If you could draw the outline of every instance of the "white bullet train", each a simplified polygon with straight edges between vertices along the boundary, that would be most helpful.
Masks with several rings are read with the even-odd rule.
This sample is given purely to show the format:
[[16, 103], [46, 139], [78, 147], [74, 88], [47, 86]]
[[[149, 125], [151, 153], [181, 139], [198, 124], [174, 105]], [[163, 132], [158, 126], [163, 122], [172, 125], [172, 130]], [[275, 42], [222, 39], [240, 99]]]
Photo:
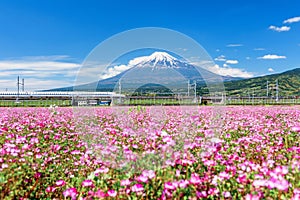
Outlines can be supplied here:
[[0, 98], [5, 98], [22, 97], [26, 98], [35, 97], [35, 98], [42, 97], [71, 97], [69, 98], [76, 97], [93, 97], [97, 98], [104, 97], [111, 97], [109, 98], [116, 97], [125, 97], [125, 95], [114, 93], [116, 92], [98, 92], [74, 91], [35, 91], [31, 92], [21, 91], [18, 93], [19, 92], [7, 91], [0, 91]]

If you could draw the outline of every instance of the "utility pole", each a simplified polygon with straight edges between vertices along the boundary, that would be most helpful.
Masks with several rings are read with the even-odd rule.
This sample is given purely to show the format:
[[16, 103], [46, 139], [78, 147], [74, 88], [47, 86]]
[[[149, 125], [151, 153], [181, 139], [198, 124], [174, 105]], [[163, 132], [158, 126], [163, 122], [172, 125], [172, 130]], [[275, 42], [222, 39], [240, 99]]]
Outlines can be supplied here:
[[17, 78], [17, 97], [16, 102], [19, 102], [19, 86], [20, 84], [19, 79], [19, 75]]
[[269, 95], [269, 89], [268, 80], [267, 82], [267, 99]]
[[196, 90], [197, 84], [195, 80], [194, 85], [194, 95], [195, 103], [197, 101], [196, 96]]
[[121, 83], [121, 79], [119, 79], [119, 103], [121, 103], [121, 94], [122, 88]]
[[190, 85], [190, 80], [188, 80], [188, 94], [187, 94], [189, 98], [190, 94], [190, 90], [193, 89], [194, 91], [194, 101], [197, 102], [197, 84], [195, 80], [192, 85], [191, 83]]
[[22, 87], [22, 91], [24, 92], [24, 78], [22, 78], [22, 85], [21, 83]]
[[256, 88], [253, 88], [252, 101], [252, 106], [254, 103], [254, 95], [255, 91], [254, 93], [255, 89]]
[[280, 100], [279, 99], [279, 92], [278, 89], [279, 91], [278, 79], [276, 79], [276, 101]]
[[222, 98], [221, 102], [223, 105], [224, 101], [224, 93], [222, 91]]
[[24, 77], [22, 80], [22, 84], [20, 81], [19, 75], [17, 78], [17, 96], [16, 103], [19, 103], [20, 87], [21, 84], [22, 88], [23, 93], [24, 91]]
[[248, 100], [250, 104], [250, 89], [248, 87]]
[[188, 98], [190, 95], [190, 80], [188, 80]]
[[120, 78], [118, 83], [119, 89], [119, 94], [121, 94], [121, 88], [122, 90], [121, 85], [121, 80]]

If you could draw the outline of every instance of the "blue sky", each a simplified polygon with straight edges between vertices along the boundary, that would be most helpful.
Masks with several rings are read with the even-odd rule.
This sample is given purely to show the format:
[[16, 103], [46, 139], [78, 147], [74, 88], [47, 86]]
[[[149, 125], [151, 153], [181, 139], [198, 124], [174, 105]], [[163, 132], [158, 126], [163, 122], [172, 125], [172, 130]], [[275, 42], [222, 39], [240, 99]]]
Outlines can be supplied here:
[[64, 0], [36, 0], [20, 1], [1, 0], [0, 8], [0, 90], [12, 90], [16, 88], [15, 82], [17, 74], [26, 79], [28, 90], [48, 88], [60, 86], [71, 85], [82, 62], [92, 49], [102, 41], [120, 32], [141, 27], [160, 27], [172, 29], [190, 36], [203, 46], [219, 67], [228, 72], [235, 71], [237, 75], [246, 76], [256, 76], [281, 72], [291, 69], [300, 67], [300, 0], [271, 1], [261, 0], [242, 1], [238, 0], [174, 1], [138, 1], [130, 0], [126, 1], [102, 0], [88, 1]]

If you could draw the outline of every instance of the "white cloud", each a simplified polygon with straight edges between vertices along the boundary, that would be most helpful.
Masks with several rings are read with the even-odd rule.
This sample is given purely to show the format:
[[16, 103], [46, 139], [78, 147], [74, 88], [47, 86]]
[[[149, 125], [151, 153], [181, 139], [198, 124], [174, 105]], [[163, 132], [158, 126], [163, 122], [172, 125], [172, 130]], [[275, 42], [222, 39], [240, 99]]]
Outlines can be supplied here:
[[229, 64], [238, 64], [238, 60], [227, 60], [226, 63]]
[[117, 75], [131, 68], [131, 66], [129, 65], [119, 65], [117, 66], [116, 66], [108, 68], [104, 74], [99, 77], [102, 79], [106, 79]]
[[218, 66], [220, 65], [216, 65], [208, 67], [208, 71], [209, 69], [210, 71], [223, 76], [241, 77], [245, 78], [249, 78], [253, 77], [253, 73], [242, 70], [243, 69], [233, 68], [229, 67], [227, 64], [223, 64], [227, 66], [223, 67]]
[[65, 73], [60, 72], [62, 71], [56, 70], [46, 70], [42, 71], [38, 70], [2, 70], [0, 74], [0, 78], [14, 77], [21, 76], [29, 77], [46, 78], [50, 78], [54, 76], [62, 76], [67, 78], [70, 77], [74, 77], [77, 75], [77, 71], [75, 70], [66, 71]]
[[284, 22], [284, 24], [289, 23], [290, 24], [291, 23], [300, 22], [300, 16], [298, 17], [296, 17], [290, 18], [286, 20], [284, 20], [283, 24]]
[[246, 57], [247, 61], [248, 60], [252, 59], [250, 57]]
[[243, 44], [228, 44], [227, 47], [238, 47], [243, 46]]
[[290, 27], [286, 26], [279, 27], [271, 25], [269, 28], [271, 30], [275, 30], [273, 31], [280, 32], [289, 31], [290, 29]]
[[270, 72], [274, 72], [274, 69], [272, 68], [268, 68], [269, 73]]
[[286, 59], [286, 56], [281, 56], [272, 54], [268, 54], [261, 57], [256, 58], [259, 59], [265, 59], [269, 60], [278, 59]]
[[100, 63], [96, 61], [88, 61], [90, 62], [85, 62], [81, 68], [78, 71], [76, 79], [76, 85], [89, 83], [91, 82], [98, 81], [106, 77], [103, 76], [106, 74], [107, 74], [107, 68], [109, 65], [110, 64]]
[[224, 62], [223, 67], [225, 67], [225, 68], [229, 67], [229, 65], [225, 63]]
[[[19, 59], [23, 60], [27, 60], [36, 61], [36, 60], [43, 61], [56, 61], [69, 60], [72, 58], [68, 55], [50, 55], [46, 56], [24, 56]], [[15, 60], [14, 58], [13, 60]]]
[[217, 61], [226, 61], [225, 56], [223, 55], [221, 55], [219, 56], [213, 60]]
[[81, 64], [68, 61], [70, 57], [66, 55], [55, 55], [53, 56], [30, 56], [18, 58], [12, 58], [4, 60], [0, 60], [0, 77], [1, 81], [0, 85], [0, 90], [3, 90], [5, 88], [12, 90], [16, 89], [16, 80], [17, 76], [25, 79], [25, 87], [27, 90], [44, 89], [48, 89], [56, 87], [62, 87], [67, 86], [74, 82], [77, 73], [81, 66]]
[[5, 61], [0, 61], [0, 70], [20, 70], [18, 69], [25, 70], [60, 70], [64, 71], [65, 70], [78, 69], [80, 66], [80, 64], [76, 63], [65, 62], [51, 61], [37, 61], [17, 60], [3, 60]]
[[185, 52], [189, 50], [186, 48], [177, 48], [177, 49]]
[[254, 48], [255, 51], [263, 51], [267, 49], [264, 48]]

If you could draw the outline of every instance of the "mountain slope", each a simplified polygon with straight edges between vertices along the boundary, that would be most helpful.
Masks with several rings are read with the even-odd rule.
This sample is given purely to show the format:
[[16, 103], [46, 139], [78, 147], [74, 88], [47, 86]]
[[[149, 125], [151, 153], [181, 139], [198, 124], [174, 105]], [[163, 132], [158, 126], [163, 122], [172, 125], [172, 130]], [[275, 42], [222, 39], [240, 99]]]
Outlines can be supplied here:
[[128, 65], [129, 69], [115, 76], [92, 83], [82, 85], [74, 87], [68, 87], [52, 89], [57, 91], [83, 90], [109, 91], [113, 91], [115, 87], [118, 87], [119, 80], [121, 79], [122, 85], [123, 90], [130, 87], [133, 88], [143, 85], [147, 84], [148, 86], [152, 84], [156, 85], [159, 84], [169, 87], [174, 88], [185, 88], [186, 90], [188, 79], [192, 82], [197, 81], [197, 85], [204, 85], [206, 80], [212, 82], [217, 79], [223, 79], [223, 81], [240, 80], [241, 78], [236, 77], [224, 76], [220, 76], [213, 73], [207, 70], [195, 67], [195, 66], [179, 60], [165, 52], [155, 52], [149, 56], [144, 56], [135, 58], [129, 61]]
[[233, 95], [246, 96], [250, 95], [261, 96], [267, 96], [267, 80], [268, 82], [269, 92], [269, 96], [276, 96], [276, 80], [278, 80], [278, 86], [279, 96], [300, 96], [300, 68], [295, 68], [297, 69], [290, 70], [282, 73], [269, 75], [265, 76], [246, 79], [242, 80], [225, 82], [224, 84], [228, 95]]
[[[145, 91], [165, 92], [175, 88], [179, 92], [186, 92], [182, 90], [187, 89], [187, 81], [197, 81], [197, 93], [201, 95], [203, 94], [207, 94], [208, 90], [205, 84], [205, 80], [212, 81], [216, 78], [220, 77], [211, 72], [204, 69], [196, 69], [194, 66], [179, 60], [164, 52], [156, 52], [148, 56], [137, 57], [128, 62], [128, 69], [115, 76], [95, 82], [74, 87], [73, 86], [53, 89], [47, 91], [70, 91], [74, 90], [109, 91], [118, 90], [120, 81], [122, 85], [122, 92], [126, 92], [126, 89], [131, 88], [137, 89], [144, 84], [145, 88], [139, 89]], [[278, 79], [279, 96], [300, 96], [300, 68], [287, 71], [282, 73], [246, 79], [237, 77], [223, 76], [222, 77], [226, 91], [228, 96], [267, 96], [267, 81], [268, 83], [268, 96], [276, 96], [276, 82]]]

